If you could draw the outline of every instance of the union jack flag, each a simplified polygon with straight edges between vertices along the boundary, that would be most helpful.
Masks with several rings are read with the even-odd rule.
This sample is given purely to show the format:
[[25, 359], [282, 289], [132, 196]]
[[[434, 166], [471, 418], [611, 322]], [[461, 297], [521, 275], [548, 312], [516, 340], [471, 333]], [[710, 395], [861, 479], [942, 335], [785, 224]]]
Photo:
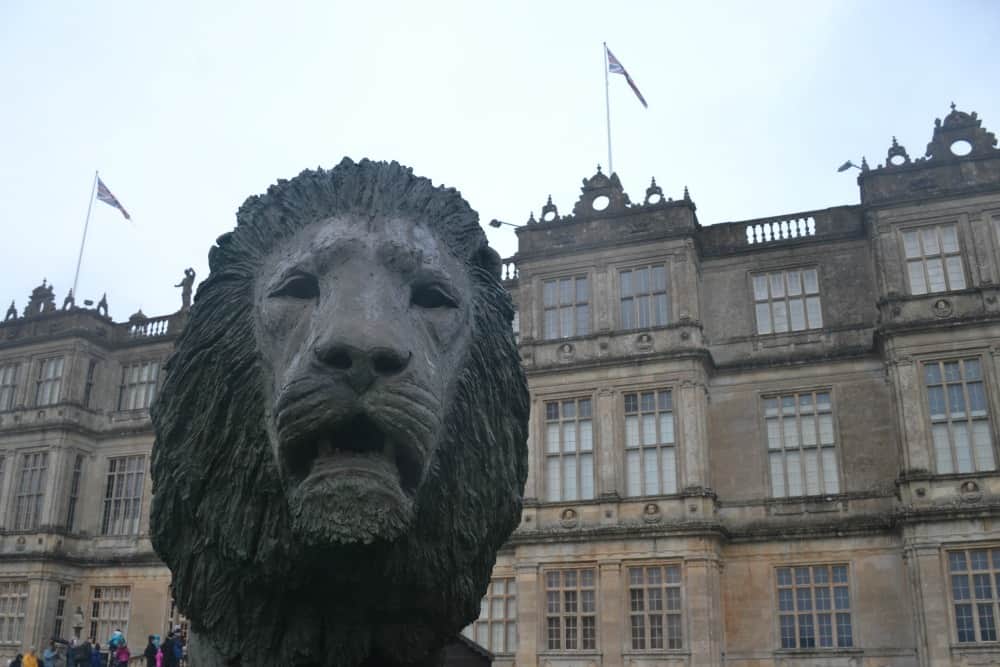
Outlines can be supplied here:
[[607, 47], [605, 46], [608, 59], [608, 72], [612, 73], [624, 75], [628, 84], [636, 95], [644, 108], [649, 108], [643, 96], [630, 76], [623, 66]]
[[126, 220], [132, 220], [129, 214], [119, 201], [111, 192], [98, 176], [97, 187], [97, 199], [117, 209], [122, 213]]

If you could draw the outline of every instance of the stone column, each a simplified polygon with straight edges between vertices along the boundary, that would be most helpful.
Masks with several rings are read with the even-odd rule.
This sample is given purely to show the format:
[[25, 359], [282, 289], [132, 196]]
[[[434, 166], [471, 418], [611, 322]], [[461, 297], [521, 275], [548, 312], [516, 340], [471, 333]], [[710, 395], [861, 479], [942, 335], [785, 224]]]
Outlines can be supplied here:
[[597, 402], [594, 419], [597, 430], [597, 486], [596, 491], [598, 496], [612, 496], [616, 497], [623, 495], [620, 485], [621, 476], [619, 470], [621, 464], [620, 439], [615, 437], [618, 430], [616, 422], [616, 403], [619, 399], [619, 394], [609, 388], [602, 388], [597, 391]]
[[710, 487], [708, 460], [707, 425], [706, 417], [707, 407], [707, 393], [705, 385], [700, 382], [685, 380], [680, 385], [675, 410], [679, 418], [679, 431], [675, 434], [683, 460], [682, 474], [679, 483], [679, 490], [691, 487]]
[[689, 636], [684, 645], [691, 651], [692, 658], [691, 664], [707, 667], [720, 666], [723, 643], [722, 635], [721, 562], [711, 545], [704, 545], [704, 551], [687, 558], [684, 565], [685, 609], [687, 614], [686, 625]]
[[591, 297], [590, 310], [596, 332], [606, 332], [614, 329], [615, 314], [618, 310], [618, 303], [612, 291], [612, 273], [607, 265], [599, 265], [590, 274]]
[[529, 500], [538, 499], [540, 490], [537, 485], [538, 476], [536, 472], [542, 464], [542, 457], [539, 447], [539, 442], [535, 435], [539, 427], [539, 416], [544, 414], [544, 403], [540, 400], [532, 398], [528, 427], [527, 447], [528, 451], [528, 470], [524, 492], [524, 499]]
[[947, 566], [941, 562], [942, 553], [938, 544], [914, 544], [904, 547], [904, 560], [914, 608], [915, 635], [917, 643], [917, 653], [921, 667], [951, 664], [950, 645], [953, 632], [948, 606], [947, 579], [942, 577], [942, 569]]
[[518, 641], [516, 660], [516, 665], [534, 665], [537, 660], [537, 654], [545, 648], [545, 637], [538, 635], [544, 613], [545, 600], [541, 593], [539, 566], [535, 563], [515, 560], [514, 568], [517, 590], [517, 627]]
[[603, 665], [624, 665], [622, 652], [625, 638], [623, 625], [625, 612], [622, 605], [624, 598], [621, 561], [613, 561], [599, 561], [598, 566], [598, 583], [599, 587], [598, 618], [599, 626], [598, 647], [603, 657]]
[[919, 364], [907, 356], [895, 360], [890, 369], [895, 391], [900, 434], [903, 442], [903, 468], [909, 471], [916, 469], [934, 471], [930, 440], [928, 436], [927, 422], [924, 411], [925, 407], [920, 386], [922, 381]]

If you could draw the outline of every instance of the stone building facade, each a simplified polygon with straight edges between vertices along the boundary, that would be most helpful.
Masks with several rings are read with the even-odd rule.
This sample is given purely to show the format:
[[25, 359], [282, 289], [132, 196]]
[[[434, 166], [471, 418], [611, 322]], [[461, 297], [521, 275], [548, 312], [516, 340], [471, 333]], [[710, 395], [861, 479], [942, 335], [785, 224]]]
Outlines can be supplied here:
[[[689, 194], [671, 201], [653, 181], [641, 202], [631, 203], [616, 175], [586, 178], [580, 199], [566, 216], [550, 202], [518, 232], [519, 251], [503, 266], [517, 304], [519, 342], [532, 393], [530, 465], [522, 524], [499, 556], [481, 618], [467, 632], [496, 655], [494, 664], [555, 667], [808, 666], [893, 667], [1000, 664], [1000, 476], [996, 472], [1000, 429], [1000, 151], [977, 117], [954, 109], [935, 126], [926, 157], [914, 161], [894, 139], [884, 165], [859, 167], [860, 204], [702, 227]], [[20, 317], [12, 306], [0, 334], [0, 656], [80, 629], [104, 642], [112, 628], [122, 626], [133, 643], [174, 623], [168, 574], [151, 549], [148, 537], [150, 425], [147, 409], [186, 312], [114, 323], [103, 310], [56, 304], [51, 286], [41, 285]]]
[[504, 268], [518, 305], [520, 346], [532, 393], [531, 462], [522, 524], [498, 560], [494, 583], [471, 635], [491, 649], [501, 665], [673, 667], [692, 665], [865, 667], [1000, 664], [1000, 477], [996, 473], [1000, 394], [1000, 150], [977, 116], [953, 109], [936, 127], [925, 157], [914, 161], [894, 139], [883, 166], [859, 166], [860, 204], [701, 227], [692, 198], [666, 199], [653, 181], [641, 202], [630, 202], [615, 174], [587, 178], [571, 213], [563, 216], [549, 200], [540, 217], [517, 229], [519, 250]]

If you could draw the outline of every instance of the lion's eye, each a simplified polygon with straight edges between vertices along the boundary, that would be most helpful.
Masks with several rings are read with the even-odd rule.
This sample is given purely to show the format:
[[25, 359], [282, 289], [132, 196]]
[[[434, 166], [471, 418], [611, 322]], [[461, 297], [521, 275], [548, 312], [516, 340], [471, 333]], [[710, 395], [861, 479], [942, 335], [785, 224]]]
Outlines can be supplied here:
[[424, 308], [432, 309], [437, 308], [456, 308], [458, 305], [457, 301], [440, 286], [435, 284], [414, 285], [411, 292], [411, 304]]
[[286, 297], [298, 299], [313, 299], [319, 297], [319, 287], [316, 278], [313, 276], [302, 274], [292, 275], [269, 294], [273, 297]]

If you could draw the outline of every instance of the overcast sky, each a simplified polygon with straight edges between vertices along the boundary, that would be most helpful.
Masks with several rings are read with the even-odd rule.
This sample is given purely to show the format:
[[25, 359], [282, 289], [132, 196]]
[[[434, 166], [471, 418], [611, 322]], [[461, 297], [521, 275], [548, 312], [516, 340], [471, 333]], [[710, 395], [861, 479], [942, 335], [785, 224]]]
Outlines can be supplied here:
[[[625, 65], [650, 105], [643, 110], [620, 75], [610, 79], [614, 166], [632, 200], [640, 201], [652, 175], [669, 196], [680, 197], [687, 184], [703, 225], [858, 202], [855, 173], [836, 173], [843, 160], [881, 162], [894, 134], [914, 158], [924, 153], [936, 117], [944, 117], [953, 99], [961, 110], [978, 111], [988, 129], [1000, 132], [1000, 2], [993, 0], [946, 2], [580, 2], [249, 2], [66, 2], [6, 0], [0, 3], [0, 279], [0, 302], [24, 307], [31, 289], [45, 278], [54, 283], [59, 305], [72, 281], [95, 168], [134, 218], [130, 224], [105, 204], [95, 203], [79, 284], [78, 302], [107, 292], [113, 318], [122, 320], [141, 307], [148, 316], [172, 312], [180, 306], [178, 283], [189, 265], [204, 279], [211, 242], [235, 224], [235, 211], [245, 198], [310, 166], [332, 167], [344, 156], [399, 160], [435, 182], [459, 188], [485, 222], [494, 217], [520, 224], [551, 195], [562, 212], [571, 211], [582, 180], [607, 162], [602, 40]], [[505, 257], [517, 250], [514, 232], [488, 229], [491, 242]]]

